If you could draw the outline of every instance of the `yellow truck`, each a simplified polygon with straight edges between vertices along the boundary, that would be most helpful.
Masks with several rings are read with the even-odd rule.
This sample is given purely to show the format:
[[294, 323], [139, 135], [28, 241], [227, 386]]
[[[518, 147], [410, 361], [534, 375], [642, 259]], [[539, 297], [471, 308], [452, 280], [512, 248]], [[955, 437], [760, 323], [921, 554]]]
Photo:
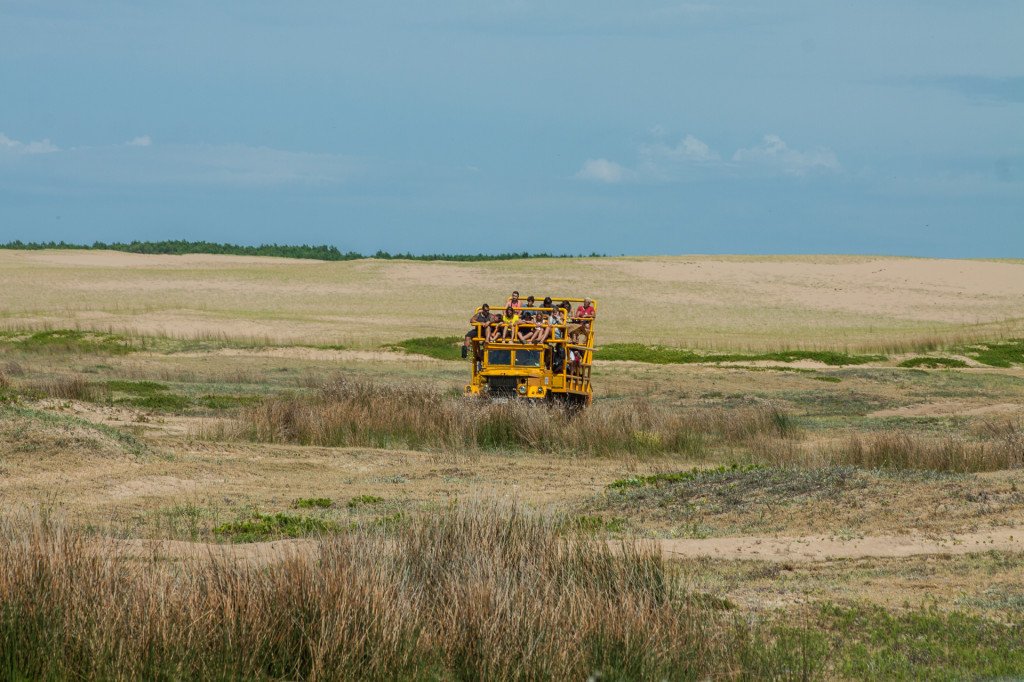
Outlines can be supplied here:
[[575, 298], [552, 298], [556, 302], [551, 307], [537, 306], [520, 308], [513, 322], [505, 324], [502, 314], [492, 315], [488, 323], [477, 320], [482, 308], [477, 308], [473, 316], [473, 327], [467, 335], [469, 350], [466, 355], [472, 362], [471, 378], [465, 389], [465, 396], [493, 400], [521, 400], [564, 404], [568, 407], [581, 408], [592, 402], [591, 371], [598, 304], [596, 300]]

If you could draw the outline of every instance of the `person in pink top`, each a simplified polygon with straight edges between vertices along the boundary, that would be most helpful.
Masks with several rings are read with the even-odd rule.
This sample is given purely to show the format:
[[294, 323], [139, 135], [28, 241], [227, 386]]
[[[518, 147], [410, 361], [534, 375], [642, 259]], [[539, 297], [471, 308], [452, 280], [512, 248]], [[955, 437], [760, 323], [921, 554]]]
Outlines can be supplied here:
[[523, 304], [519, 297], [519, 291], [513, 291], [511, 296], [506, 303], [506, 307], [511, 307], [518, 311], [523, 307]]

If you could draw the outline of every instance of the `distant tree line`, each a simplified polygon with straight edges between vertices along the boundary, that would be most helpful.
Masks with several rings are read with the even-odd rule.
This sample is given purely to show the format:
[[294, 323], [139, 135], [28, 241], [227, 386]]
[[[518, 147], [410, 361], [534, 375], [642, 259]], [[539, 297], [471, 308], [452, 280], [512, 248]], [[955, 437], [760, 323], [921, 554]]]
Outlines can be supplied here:
[[[353, 251], [342, 252], [337, 247], [325, 245], [290, 245], [264, 244], [256, 246], [181, 240], [116, 242], [108, 243], [97, 241], [90, 245], [61, 242], [24, 242], [16, 240], [0, 245], [0, 249], [25, 250], [60, 249], [93, 250], [109, 250], [145, 254], [213, 254], [279, 257], [333, 261], [344, 261], [371, 258], [390, 260], [451, 261], [491, 261], [536, 258], [559, 258], [584, 257], [565, 254], [532, 253], [466, 254], [422, 254], [400, 253], [392, 254], [386, 251], [379, 251], [369, 256]], [[603, 254], [591, 253], [589, 257], [601, 257]]]

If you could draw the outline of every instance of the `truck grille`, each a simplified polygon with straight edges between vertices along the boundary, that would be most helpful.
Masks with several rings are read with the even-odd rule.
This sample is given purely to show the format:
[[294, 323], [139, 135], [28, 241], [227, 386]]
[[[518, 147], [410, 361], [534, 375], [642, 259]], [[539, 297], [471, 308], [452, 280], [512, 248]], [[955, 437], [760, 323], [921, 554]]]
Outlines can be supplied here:
[[496, 376], [487, 377], [488, 392], [493, 396], [502, 396], [506, 395], [510, 396], [515, 394], [517, 382], [516, 377]]

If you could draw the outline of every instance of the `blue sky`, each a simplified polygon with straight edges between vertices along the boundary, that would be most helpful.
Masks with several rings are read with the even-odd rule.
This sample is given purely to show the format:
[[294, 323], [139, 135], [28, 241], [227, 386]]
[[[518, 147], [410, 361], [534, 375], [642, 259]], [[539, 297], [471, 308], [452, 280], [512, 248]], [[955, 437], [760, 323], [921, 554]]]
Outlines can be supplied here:
[[0, 0], [0, 239], [83, 241], [180, 238], [247, 243], [327, 243], [358, 251], [487, 252], [514, 250], [624, 254], [731, 253], [875, 253], [954, 257], [1024, 256], [1024, 2], [844, 2], [385, 2], [29, 2]]

